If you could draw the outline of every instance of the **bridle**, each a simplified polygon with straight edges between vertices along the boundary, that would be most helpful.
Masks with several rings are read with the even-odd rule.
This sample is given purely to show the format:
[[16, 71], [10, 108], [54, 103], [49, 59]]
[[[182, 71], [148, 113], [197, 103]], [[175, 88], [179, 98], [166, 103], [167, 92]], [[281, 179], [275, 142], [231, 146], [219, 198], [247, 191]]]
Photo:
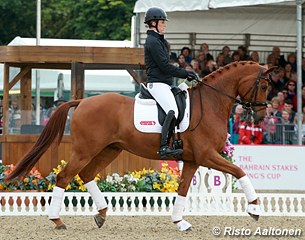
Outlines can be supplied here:
[[[262, 76], [265, 69], [266, 68], [262, 67], [255, 81], [245, 94], [244, 96], [240, 96], [240, 100], [235, 97], [231, 96], [220, 90], [198, 79], [196, 80], [199, 85], [203, 85], [231, 99], [235, 101], [235, 103], [243, 105], [242, 106], [246, 111], [246, 119], [253, 121], [254, 114], [265, 109], [267, 106], [267, 102], [260, 102], [256, 101], [257, 97], [260, 80], [264, 80], [268, 82], [268, 84], [271, 83], [270, 75], [267, 77]], [[202, 118], [202, 104], [201, 91], [199, 91], [200, 96], [201, 112], [201, 117], [197, 125], [192, 129], [190, 130], [193, 131], [198, 126]], [[249, 101], [244, 101], [245, 97], [249, 95], [250, 93], [250, 96]], [[262, 107], [260, 108], [255, 110], [254, 107]]]

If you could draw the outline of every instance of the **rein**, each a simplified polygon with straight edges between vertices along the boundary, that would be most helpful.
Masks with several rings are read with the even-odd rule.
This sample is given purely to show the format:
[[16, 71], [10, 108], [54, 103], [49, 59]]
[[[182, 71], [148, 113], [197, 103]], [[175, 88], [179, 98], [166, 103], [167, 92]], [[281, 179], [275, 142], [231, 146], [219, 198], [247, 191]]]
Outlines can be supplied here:
[[[251, 118], [251, 120], [253, 119], [253, 115], [257, 112], [264, 110], [267, 106], [267, 102], [256, 102], [256, 101], [258, 90], [259, 81], [262, 79], [269, 82], [270, 84], [270, 78], [262, 77], [262, 75], [265, 69], [263, 68], [262, 68], [259, 73], [254, 83], [249, 89], [244, 96], [241, 96], [241, 99], [244, 99], [251, 91], [250, 101], [245, 102], [245, 101], [237, 99], [236, 97], [233, 97], [222, 91], [210, 85], [199, 80], [196, 80], [199, 85], [203, 85], [209, 88], [222, 95], [227, 97], [232, 100], [236, 103], [241, 104], [243, 108], [247, 111], [247, 118]], [[202, 119], [203, 114], [202, 111], [202, 102], [201, 91], [199, 91], [200, 98], [200, 102], [201, 116], [199, 121], [195, 127], [190, 130], [191, 131], [195, 130], [198, 126]], [[259, 106], [263, 107], [257, 110], [254, 110], [253, 107], [261, 107]], [[251, 100], [254, 98], [254, 101]], [[192, 96], [193, 98], [193, 93]], [[192, 113], [192, 108], [191, 111]]]

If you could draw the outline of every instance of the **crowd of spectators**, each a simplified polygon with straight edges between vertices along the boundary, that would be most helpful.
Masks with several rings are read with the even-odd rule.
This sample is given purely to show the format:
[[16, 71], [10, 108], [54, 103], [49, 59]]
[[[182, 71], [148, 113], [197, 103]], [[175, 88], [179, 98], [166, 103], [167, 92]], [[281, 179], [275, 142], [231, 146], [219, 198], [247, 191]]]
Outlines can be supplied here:
[[[297, 144], [297, 119], [296, 115], [297, 107], [297, 74], [296, 53], [289, 53], [286, 58], [282, 53], [279, 47], [273, 47], [271, 52], [266, 59], [261, 60], [257, 51], [249, 53], [246, 47], [240, 46], [233, 51], [227, 46], [223, 47], [221, 52], [214, 58], [210, 51], [207, 43], [202, 43], [198, 52], [193, 53], [189, 47], [183, 47], [177, 57], [173, 57], [173, 52], [170, 53], [172, 63], [188, 70], [192, 70], [197, 73], [200, 78], [204, 77], [216, 70], [232, 62], [248, 60], [256, 62], [263, 65], [276, 66], [276, 70], [271, 75], [271, 84], [269, 84], [267, 100], [268, 100], [268, 105], [264, 121], [259, 125], [254, 125], [245, 120], [244, 111], [241, 105], [234, 106], [229, 127], [233, 143], [246, 144]], [[305, 114], [305, 57], [302, 60], [302, 103], [303, 115]], [[305, 121], [303, 116], [302, 121], [304, 122], [302, 132], [305, 137]]]

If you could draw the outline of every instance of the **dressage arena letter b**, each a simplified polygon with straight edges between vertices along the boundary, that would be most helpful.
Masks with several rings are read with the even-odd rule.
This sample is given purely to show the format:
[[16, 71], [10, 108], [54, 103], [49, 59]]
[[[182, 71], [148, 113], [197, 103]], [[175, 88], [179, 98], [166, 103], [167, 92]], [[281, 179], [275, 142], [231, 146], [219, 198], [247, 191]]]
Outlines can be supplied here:
[[220, 186], [221, 185], [220, 176], [216, 175], [214, 175], [214, 186]]

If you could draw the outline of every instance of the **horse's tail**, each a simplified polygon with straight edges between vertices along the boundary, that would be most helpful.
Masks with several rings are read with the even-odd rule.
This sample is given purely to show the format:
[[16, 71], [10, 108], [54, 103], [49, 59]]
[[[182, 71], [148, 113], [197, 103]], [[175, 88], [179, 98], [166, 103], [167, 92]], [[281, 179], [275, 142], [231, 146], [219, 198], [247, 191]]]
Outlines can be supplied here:
[[65, 128], [66, 121], [69, 109], [72, 107], [78, 106], [81, 100], [73, 100], [66, 103], [60, 105], [52, 115], [47, 124], [44, 128], [36, 143], [32, 148], [23, 158], [16, 166], [14, 170], [8, 175], [5, 177], [5, 181], [9, 181], [20, 175], [25, 173], [32, 169], [34, 166], [54, 141], [57, 137], [57, 145], [59, 145], [63, 136]]

